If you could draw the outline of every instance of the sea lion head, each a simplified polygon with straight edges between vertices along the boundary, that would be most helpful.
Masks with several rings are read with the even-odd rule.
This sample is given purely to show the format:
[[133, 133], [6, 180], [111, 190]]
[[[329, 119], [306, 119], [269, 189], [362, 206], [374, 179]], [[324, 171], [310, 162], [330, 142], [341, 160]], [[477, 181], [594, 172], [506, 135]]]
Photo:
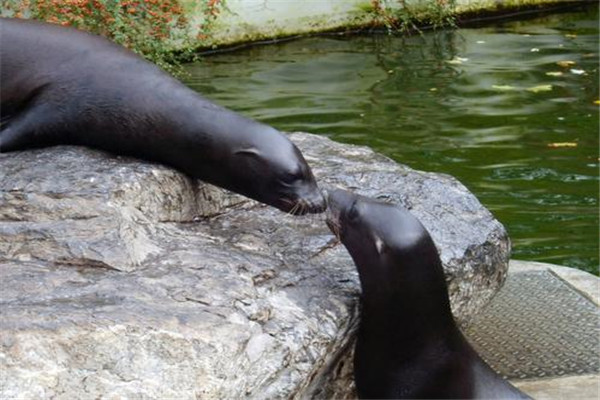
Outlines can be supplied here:
[[299, 149], [285, 136], [271, 127], [262, 126], [260, 131], [244, 137], [237, 146], [230, 146], [231, 152], [229, 157], [232, 170], [229, 176], [236, 176], [230, 186], [232, 190], [291, 214], [298, 215], [323, 212], [326, 208], [326, 202], [316, 183], [315, 177]]
[[362, 196], [343, 190], [338, 189], [328, 193], [328, 201], [327, 223], [332, 232], [340, 239], [349, 252], [358, 267], [362, 282], [365, 274], [371, 277], [378, 275], [385, 281], [388, 272], [381, 274], [375, 274], [364, 269], [378, 266], [386, 266], [402, 264], [415, 254], [414, 249], [424, 247], [429, 248], [434, 245], [429, 235], [420, 222], [406, 210], [400, 207]]

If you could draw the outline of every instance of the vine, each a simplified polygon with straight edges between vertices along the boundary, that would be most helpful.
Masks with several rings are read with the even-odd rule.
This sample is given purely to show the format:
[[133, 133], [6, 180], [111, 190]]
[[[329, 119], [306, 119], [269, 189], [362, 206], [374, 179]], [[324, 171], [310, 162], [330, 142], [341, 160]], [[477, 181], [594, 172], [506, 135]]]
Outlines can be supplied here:
[[397, 32], [420, 31], [419, 27], [427, 26], [436, 29], [450, 27], [456, 27], [455, 13], [456, 5], [456, 0], [428, 0], [422, 3], [409, 4], [408, 0], [370, 0], [370, 9], [374, 16], [374, 23], [385, 26], [390, 33]]
[[[182, 6], [178, 0], [23, 0], [4, 0], [3, 5], [3, 14], [16, 17], [37, 19], [65, 26], [70, 26], [104, 36], [132, 50], [171, 73], [177, 75], [181, 74], [180, 60], [193, 58], [193, 51], [198, 45], [197, 40], [203, 41], [209, 37], [210, 26], [219, 14], [224, 0], [201, 0], [199, 5], [203, 7], [204, 20], [198, 35], [192, 36], [189, 21]], [[183, 50], [174, 53], [172, 43], [177, 43], [177, 47]]]

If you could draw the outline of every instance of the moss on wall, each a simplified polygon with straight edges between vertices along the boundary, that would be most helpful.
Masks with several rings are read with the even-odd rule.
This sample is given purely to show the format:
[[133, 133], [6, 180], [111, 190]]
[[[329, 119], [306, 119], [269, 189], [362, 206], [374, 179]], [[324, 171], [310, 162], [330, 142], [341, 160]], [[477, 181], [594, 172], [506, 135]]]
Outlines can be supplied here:
[[[454, 16], [499, 13], [534, 7], [544, 7], [558, 4], [581, 3], [575, 0], [360, 0], [356, 1], [344, 0], [317, 0], [291, 3], [273, 0], [225, 0], [221, 5], [220, 14], [214, 19], [207, 34], [205, 43], [196, 43], [198, 48], [231, 46], [239, 43], [261, 41], [299, 35], [304, 35], [330, 31], [341, 31], [372, 27], [388, 27], [388, 29], [400, 29], [402, 25], [398, 21], [412, 26], [434, 24], [444, 25], [451, 21]], [[192, 24], [202, 24], [204, 15], [189, 15]], [[180, 0], [185, 4], [195, 2], [191, 0]], [[304, 3], [304, 8], [297, 6]]]
[[172, 72], [178, 72], [173, 66], [180, 60], [189, 60], [197, 50], [230, 46], [235, 44], [278, 39], [292, 36], [313, 34], [328, 31], [346, 31], [369, 27], [385, 27], [391, 31], [411, 30], [423, 25], [443, 26], [452, 25], [455, 16], [497, 13], [528, 7], [575, 3], [575, 0], [310, 0], [300, 1], [262, 0], [170, 0], [166, 1], [146, 0], [133, 1], [91, 0], [66, 0], [59, 2], [52, 0], [4, 0], [0, 15], [42, 19], [48, 21], [76, 27], [104, 35], [128, 47]]

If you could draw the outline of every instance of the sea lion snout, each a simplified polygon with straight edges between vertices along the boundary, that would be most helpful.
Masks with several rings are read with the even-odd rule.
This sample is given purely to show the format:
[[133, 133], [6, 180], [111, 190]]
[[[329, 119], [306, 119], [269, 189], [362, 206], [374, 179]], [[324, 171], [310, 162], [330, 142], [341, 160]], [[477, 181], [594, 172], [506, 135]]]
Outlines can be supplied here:
[[308, 212], [313, 213], [320, 213], [324, 212], [327, 208], [327, 203], [326, 199], [323, 194], [318, 188], [314, 188], [307, 194], [303, 196], [304, 201], [308, 204]]
[[306, 184], [306, 183], [300, 188], [295, 188], [294, 191], [297, 196], [293, 203], [289, 203], [289, 200], [285, 200], [285, 198], [280, 199], [282, 203], [289, 204], [291, 207], [287, 212], [294, 215], [304, 215], [308, 213], [315, 214], [324, 212], [327, 208], [327, 203], [325, 197], [316, 185]]
[[343, 227], [349, 228], [345, 222], [347, 215], [352, 213], [356, 214], [355, 206], [359, 196], [351, 192], [340, 189], [326, 190], [324, 193], [327, 205], [326, 218], [326, 223], [333, 234], [341, 240], [342, 230]]
[[340, 212], [342, 208], [341, 203], [337, 198], [335, 193], [340, 191], [339, 189], [335, 189], [332, 191], [327, 190], [323, 192], [327, 203], [326, 221], [329, 227], [333, 230], [331, 225], [338, 226], [340, 217]]
[[358, 196], [351, 192], [345, 190], [339, 189], [335, 189], [326, 193], [327, 202], [329, 211], [328, 216], [331, 215], [332, 218], [339, 219], [343, 211], [349, 211], [353, 206], [356, 201]]

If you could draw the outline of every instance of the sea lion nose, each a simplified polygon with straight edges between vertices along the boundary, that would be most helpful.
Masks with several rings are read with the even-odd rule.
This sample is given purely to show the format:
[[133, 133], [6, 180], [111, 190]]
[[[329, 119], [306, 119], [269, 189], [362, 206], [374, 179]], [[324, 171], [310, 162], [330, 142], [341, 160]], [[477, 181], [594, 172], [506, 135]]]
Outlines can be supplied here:
[[324, 212], [327, 208], [326, 194], [322, 193], [317, 187], [306, 200], [310, 206], [309, 207], [311, 213], [320, 213]]

